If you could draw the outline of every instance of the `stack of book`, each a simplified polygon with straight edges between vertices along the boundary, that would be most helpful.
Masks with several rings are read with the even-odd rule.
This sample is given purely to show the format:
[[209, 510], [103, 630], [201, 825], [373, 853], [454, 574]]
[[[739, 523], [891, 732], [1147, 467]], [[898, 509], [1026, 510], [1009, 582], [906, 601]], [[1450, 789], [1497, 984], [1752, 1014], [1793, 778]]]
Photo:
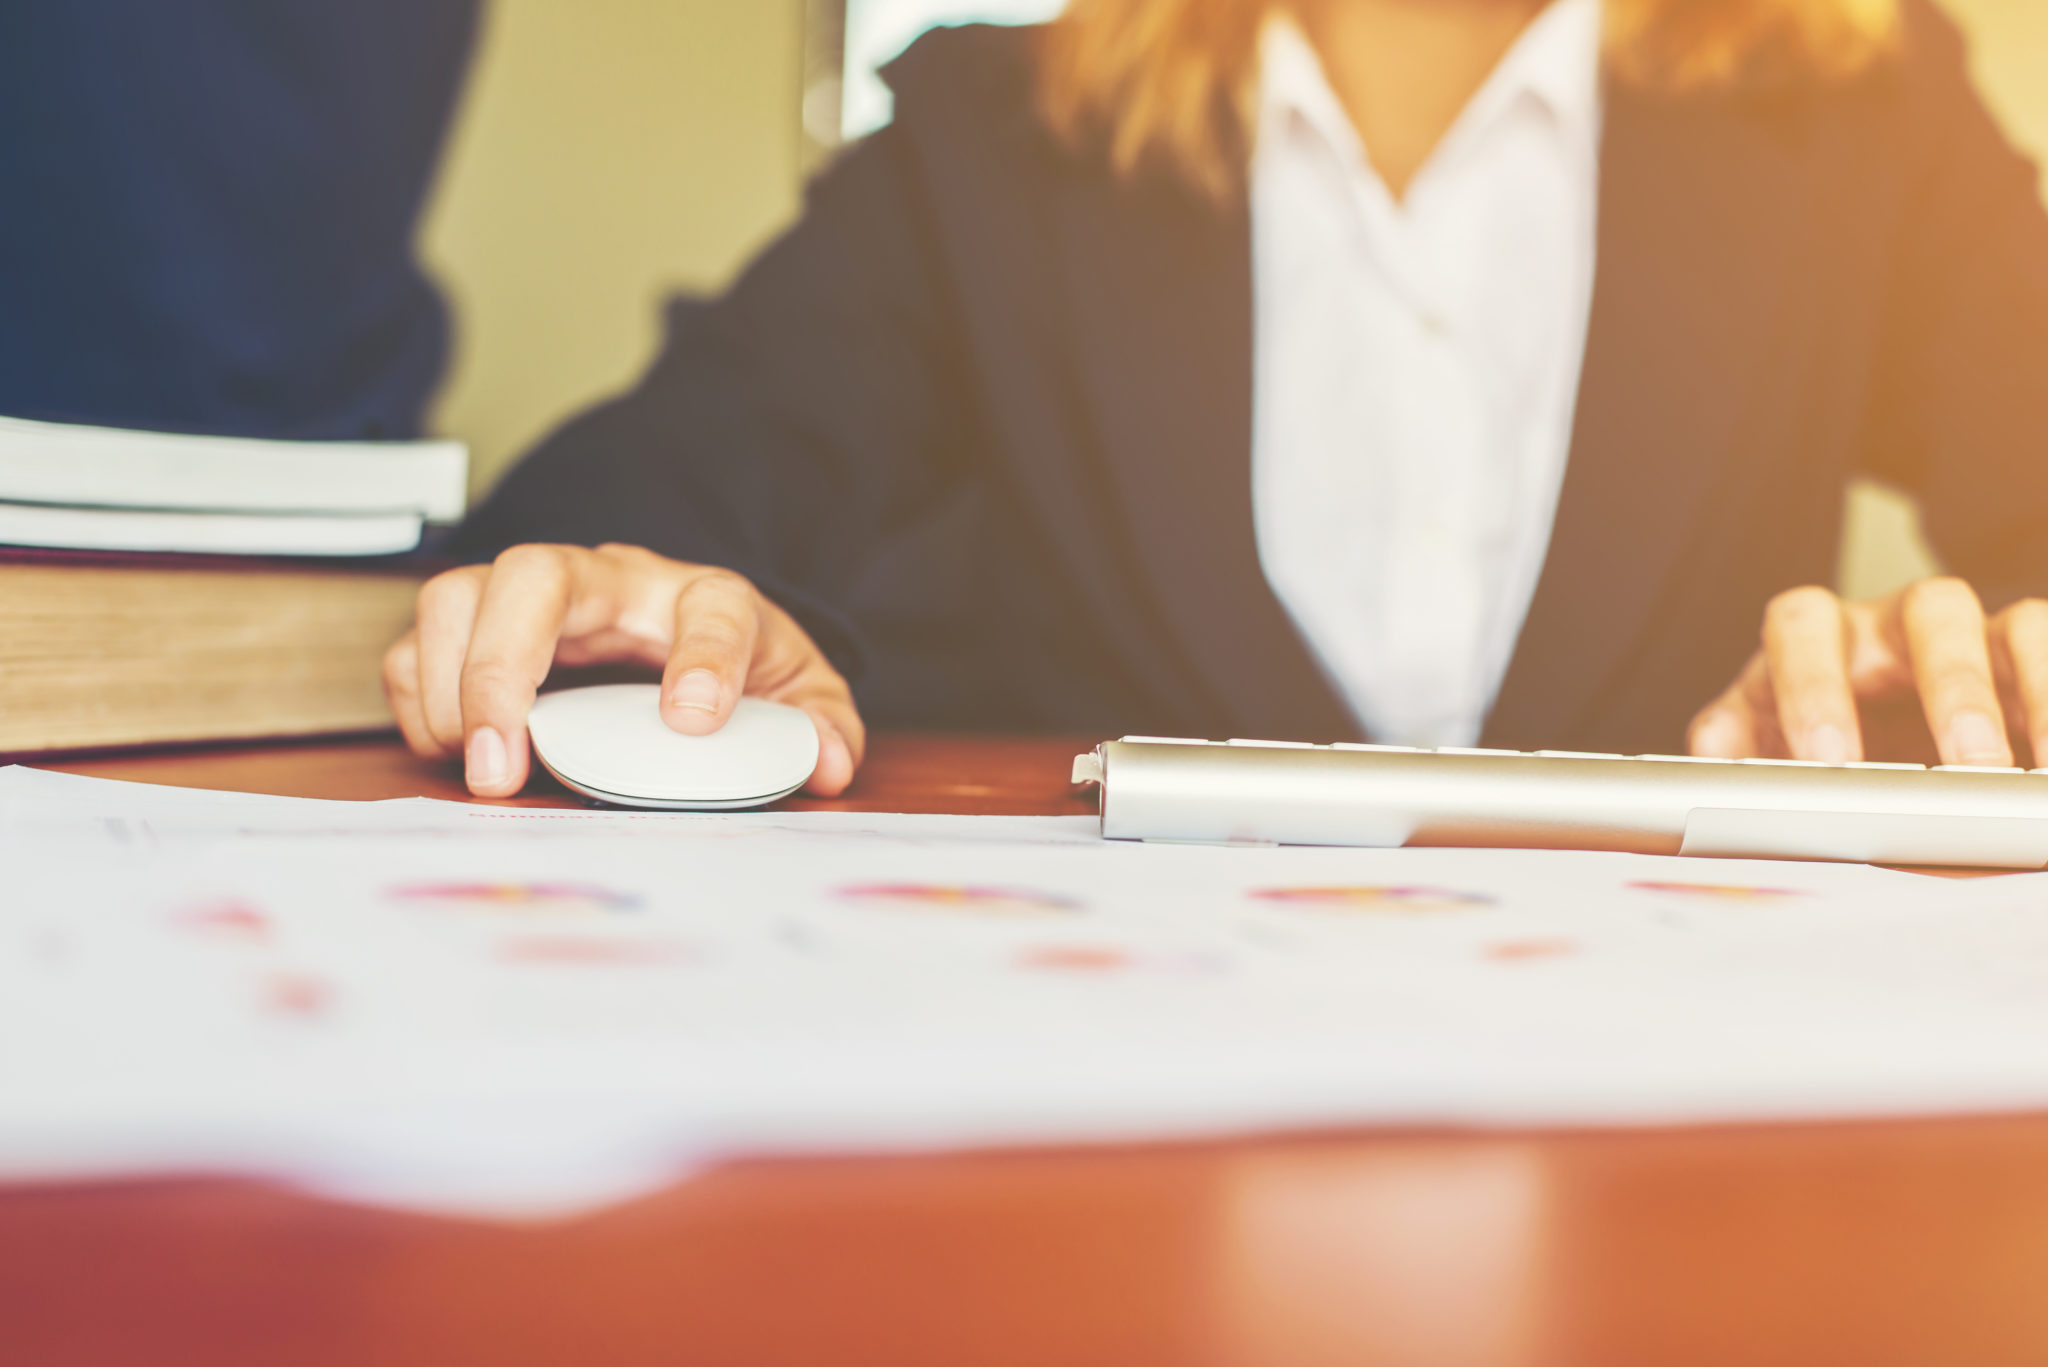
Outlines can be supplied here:
[[349, 443], [272, 441], [164, 434], [0, 418], [0, 544], [65, 549], [299, 556], [370, 556], [402, 553], [417, 548], [428, 523], [456, 521], [464, 510], [467, 452], [456, 442]]
[[467, 453], [455, 442], [377, 443], [278, 442], [160, 434], [0, 418], [0, 756], [206, 740], [269, 738], [377, 730], [389, 726], [378, 671], [383, 650], [407, 625], [425, 566], [411, 558], [430, 525], [459, 519], [466, 497]]

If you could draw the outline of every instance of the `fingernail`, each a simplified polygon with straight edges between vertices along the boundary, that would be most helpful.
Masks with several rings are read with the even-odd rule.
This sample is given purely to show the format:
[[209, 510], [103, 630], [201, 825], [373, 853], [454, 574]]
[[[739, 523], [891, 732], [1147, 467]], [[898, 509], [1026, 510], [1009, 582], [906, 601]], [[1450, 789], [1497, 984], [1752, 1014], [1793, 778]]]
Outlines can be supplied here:
[[687, 672], [677, 680], [671, 694], [671, 702], [675, 707], [714, 713], [719, 709], [723, 690], [718, 677], [710, 671], [700, 669]]
[[1840, 727], [1830, 724], [1824, 724], [1813, 729], [1808, 733], [1806, 758], [1830, 764], [1844, 764], [1854, 758], [1848, 736]]
[[1949, 730], [1950, 749], [1959, 764], [2003, 765], [2009, 762], [2003, 728], [1989, 716], [1979, 711], [1965, 711], [1954, 717]]
[[471, 788], [492, 788], [500, 786], [506, 781], [509, 770], [508, 754], [504, 740], [494, 728], [482, 727], [471, 736], [466, 753], [466, 777]]

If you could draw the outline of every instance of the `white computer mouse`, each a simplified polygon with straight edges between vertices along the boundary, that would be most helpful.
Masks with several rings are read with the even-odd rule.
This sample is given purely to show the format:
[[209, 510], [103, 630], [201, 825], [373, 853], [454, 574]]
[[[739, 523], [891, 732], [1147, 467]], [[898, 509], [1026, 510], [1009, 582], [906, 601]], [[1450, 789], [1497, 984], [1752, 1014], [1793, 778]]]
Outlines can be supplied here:
[[569, 689], [540, 696], [531, 710], [529, 728], [534, 754], [551, 774], [571, 789], [603, 802], [642, 808], [698, 810], [734, 809], [761, 805], [791, 794], [808, 780], [819, 760], [818, 734], [809, 716], [796, 707], [755, 698], [742, 698], [725, 727], [705, 737], [671, 731], [659, 714], [659, 684], [622, 684]]

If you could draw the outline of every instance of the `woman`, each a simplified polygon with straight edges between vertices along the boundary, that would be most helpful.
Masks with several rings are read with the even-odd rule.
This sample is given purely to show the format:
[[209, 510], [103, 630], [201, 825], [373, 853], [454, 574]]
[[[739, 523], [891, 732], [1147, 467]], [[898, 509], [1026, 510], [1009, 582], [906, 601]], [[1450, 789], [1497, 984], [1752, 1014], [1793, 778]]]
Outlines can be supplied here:
[[[416, 750], [463, 754], [474, 793], [509, 794], [526, 780], [525, 711], [551, 665], [626, 659], [664, 665], [663, 716], [683, 732], [714, 730], [744, 690], [805, 706], [821, 730], [817, 793], [842, 790], [860, 761], [865, 719], [887, 725], [1221, 734], [1655, 752], [1773, 755], [1845, 762], [1865, 753], [1857, 702], [1915, 695], [1946, 763], [2011, 764], [2001, 687], [2022, 744], [2048, 745], [2048, 570], [2048, 460], [2048, 229], [2028, 166], [2004, 144], [1967, 84], [1958, 37], [1924, 0], [1531, 0], [1079, 0], [1050, 29], [935, 33], [892, 68], [898, 118], [819, 180], [804, 219], [718, 303], [679, 309], [668, 349], [636, 391], [573, 422], [519, 468], [466, 528], [464, 546], [502, 555], [432, 581], [385, 671], [395, 713]], [[1909, 486], [1956, 571], [1883, 603], [1843, 603], [1811, 585], [1832, 573], [1844, 481], [1862, 471]]]

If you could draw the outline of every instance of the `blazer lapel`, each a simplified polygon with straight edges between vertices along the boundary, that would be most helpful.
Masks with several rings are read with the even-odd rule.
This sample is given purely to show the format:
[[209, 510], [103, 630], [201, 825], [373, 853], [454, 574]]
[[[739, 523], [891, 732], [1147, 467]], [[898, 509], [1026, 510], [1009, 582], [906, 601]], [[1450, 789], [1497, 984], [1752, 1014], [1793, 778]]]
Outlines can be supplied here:
[[1146, 661], [1147, 672], [1191, 670], [1218, 715], [1239, 734], [1271, 738], [1343, 739], [1357, 732], [1268, 585], [1257, 552], [1251, 503], [1252, 373], [1251, 254], [1244, 208], [1222, 213], [1163, 183], [1130, 188], [1093, 176], [1076, 183], [1064, 209], [1061, 239], [1078, 370], [1108, 486], [1134, 551], [1130, 570], [1180, 658]]
[[1487, 731], [1487, 744], [1521, 749], [1563, 745], [1585, 729], [1626, 665], [1631, 645], [1652, 630], [1659, 593], [1679, 567], [1718, 479], [1743, 458], [1743, 432], [1769, 361], [1804, 195], [1791, 145], [1796, 135], [1797, 96], [1745, 102], [1737, 97], [1662, 98], [1615, 88], [1609, 97], [1603, 156], [1596, 283], [1572, 447], [1547, 560]]

